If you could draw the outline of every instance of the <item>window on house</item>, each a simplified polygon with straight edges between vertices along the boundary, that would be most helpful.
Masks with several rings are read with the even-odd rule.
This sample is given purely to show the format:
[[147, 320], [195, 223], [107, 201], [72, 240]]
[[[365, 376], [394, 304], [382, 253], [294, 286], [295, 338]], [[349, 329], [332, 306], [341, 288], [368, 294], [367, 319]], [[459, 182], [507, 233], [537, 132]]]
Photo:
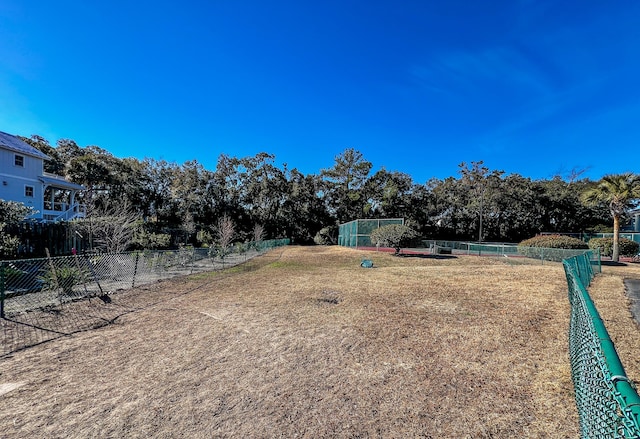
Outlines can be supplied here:
[[32, 186], [25, 186], [25, 197], [34, 197], [34, 187]]
[[14, 162], [15, 166], [24, 167], [24, 156], [22, 156], [17, 154], [16, 153]]

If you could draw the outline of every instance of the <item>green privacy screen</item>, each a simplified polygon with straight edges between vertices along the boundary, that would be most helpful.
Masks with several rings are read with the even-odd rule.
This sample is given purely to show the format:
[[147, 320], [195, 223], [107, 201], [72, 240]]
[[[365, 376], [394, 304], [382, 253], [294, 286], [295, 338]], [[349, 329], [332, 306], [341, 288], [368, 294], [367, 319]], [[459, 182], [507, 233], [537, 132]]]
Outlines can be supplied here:
[[339, 229], [338, 244], [343, 246], [352, 247], [368, 247], [373, 246], [370, 239], [370, 235], [372, 231], [380, 227], [393, 224], [404, 224], [404, 218], [394, 218], [390, 219], [359, 219], [339, 225]]

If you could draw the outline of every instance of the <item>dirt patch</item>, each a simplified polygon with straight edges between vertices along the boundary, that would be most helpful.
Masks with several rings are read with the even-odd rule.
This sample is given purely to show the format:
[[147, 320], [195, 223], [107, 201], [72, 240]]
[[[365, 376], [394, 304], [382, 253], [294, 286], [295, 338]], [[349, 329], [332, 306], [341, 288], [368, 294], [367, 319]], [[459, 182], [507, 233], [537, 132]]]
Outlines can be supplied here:
[[[223, 277], [203, 274], [157, 285], [169, 292], [148, 306], [142, 306], [102, 328], [57, 339], [0, 360], [0, 382], [24, 382], [28, 383], [0, 397], [0, 420], [4, 437], [246, 437], [261, 438], [284, 437], [434, 437], [476, 438], [489, 437], [578, 437], [578, 429], [567, 354], [568, 307], [564, 274], [560, 265], [508, 265], [500, 260], [463, 256], [451, 259], [407, 258], [335, 247], [287, 247], [248, 263], [254, 268]], [[376, 270], [360, 268], [362, 258], [374, 260]]]

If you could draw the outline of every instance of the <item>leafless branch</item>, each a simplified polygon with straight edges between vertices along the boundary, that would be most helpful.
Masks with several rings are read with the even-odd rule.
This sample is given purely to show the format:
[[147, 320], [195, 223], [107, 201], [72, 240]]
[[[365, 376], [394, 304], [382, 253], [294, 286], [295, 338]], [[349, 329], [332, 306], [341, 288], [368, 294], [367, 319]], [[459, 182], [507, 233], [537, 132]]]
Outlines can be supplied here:
[[141, 214], [135, 211], [127, 201], [121, 204], [116, 205], [109, 203], [102, 206], [92, 208], [88, 213], [87, 218], [80, 220], [77, 224], [79, 230], [83, 231], [92, 238], [94, 249], [106, 252], [122, 252], [126, 250], [134, 238], [135, 229], [139, 226], [141, 219]]

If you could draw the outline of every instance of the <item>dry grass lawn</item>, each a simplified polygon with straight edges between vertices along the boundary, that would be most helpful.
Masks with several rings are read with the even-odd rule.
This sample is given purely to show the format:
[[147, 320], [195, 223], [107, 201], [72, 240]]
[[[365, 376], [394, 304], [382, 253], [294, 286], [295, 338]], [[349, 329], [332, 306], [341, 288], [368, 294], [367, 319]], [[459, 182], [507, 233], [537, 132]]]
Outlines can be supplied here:
[[[578, 422], [573, 398], [567, 349], [568, 305], [564, 273], [560, 264], [535, 265], [515, 264], [505, 259], [462, 257], [442, 259], [394, 256], [335, 247], [289, 247], [273, 251], [229, 275], [201, 274], [146, 286], [150, 305], [140, 311], [124, 315], [111, 325], [27, 349], [0, 361], [0, 436], [8, 438], [180, 437], [189, 438], [411, 438], [416, 437], [439, 438], [577, 438]], [[602, 275], [607, 290], [616, 290], [614, 300], [624, 298], [619, 273]], [[154, 302], [155, 292], [187, 292], [191, 293]], [[358, 265], [365, 256], [374, 260], [375, 268], [366, 270]], [[640, 351], [629, 342], [625, 355]], [[628, 319], [614, 325], [628, 326]]]

